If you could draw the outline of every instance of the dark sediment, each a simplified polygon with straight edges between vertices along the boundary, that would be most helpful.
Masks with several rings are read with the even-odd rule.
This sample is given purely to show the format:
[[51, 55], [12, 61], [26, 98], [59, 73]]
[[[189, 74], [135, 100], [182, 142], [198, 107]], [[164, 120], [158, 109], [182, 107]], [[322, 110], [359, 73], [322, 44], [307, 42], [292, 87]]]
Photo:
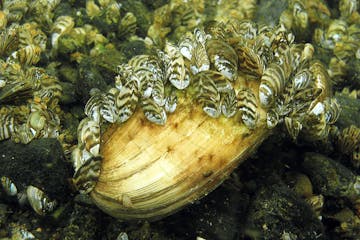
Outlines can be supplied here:
[[65, 161], [63, 150], [58, 140], [54, 139], [36, 139], [27, 144], [16, 144], [10, 140], [6, 141], [0, 142], [0, 168], [1, 176], [9, 177], [15, 184], [19, 191], [24, 190], [28, 185], [32, 185], [41, 189], [47, 193], [50, 198], [65, 201], [68, 199], [69, 191], [68, 177], [70, 172], [70, 168]]

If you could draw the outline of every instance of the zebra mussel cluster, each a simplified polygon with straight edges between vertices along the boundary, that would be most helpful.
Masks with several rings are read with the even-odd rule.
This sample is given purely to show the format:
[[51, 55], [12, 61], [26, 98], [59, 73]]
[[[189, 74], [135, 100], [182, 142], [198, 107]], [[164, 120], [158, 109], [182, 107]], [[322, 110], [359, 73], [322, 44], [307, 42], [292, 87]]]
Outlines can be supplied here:
[[[0, 19], [0, 141], [10, 139], [14, 142], [26, 144], [37, 138], [44, 138], [59, 137], [60, 125], [59, 113], [60, 109], [58, 103], [62, 93], [62, 89], [57, 78], [47, 73], [46, 69], [36, 66], [46, 51], [47, 43], [47, 36], [43, 30], [45, 24], [47, 26], [51, 25], [52, 12], [60, 1], [42, 1], [5, 1], [1, 2]], [[27, 201], [37, 214], [43, 215], [53, 210], [56, 205], [56, 200], [50, 200], [44, 191], [30, 184], [24, 191], [19, 191], [11, 176], [1, 176], [1, 190], [8, 198], [16, 198], [21, 206]], [[31, 21], [20, 23], [27, 16], [31, 14]]]
[[[357, 10], [357, 3], [353, 7], [344, 13], [342, 11], [342, 17], [335, 19], [331, 19], [329, 25], [324, 28], [319, 28], [315, 29], [314, 38], [315, 43], [330, 54], [331, 57], [329, 63], [329, 73], [337, 87], [344, 86], [344, 83], [350, 83], [351, 79], [355, 81], [350, 85], [359, 85], [359, 80], [355, 78], [358, 73], [357, 64], [360, 58], [360, 47], [359, 43], [360, 35], [360, 30], [359, 21], [354, 21], [349, 19], [349, 15], [358, 14]], [[355, 77], [351, 76], [355, 74]]]
[[281, 13], [280, 22], [288, 29], [293, 31], [299, 40], [312, 39], [314, 44], [317, 49], [317, 54], [328, 66], [328, 72], [336, 87], [344, 87], [344, 84], [358, 85], [358, 81], [356, 78], [358, 70], [359, 52], [359, 22], [360, 16], [358, 11], [359, 3], [355, 0], [342, 0], [338, 1], [338, 5], [331, 12], [326, 3], [321, 0], [311, 1], [291, 0], [286, 10]]
[[0, 140], [11, 138], [16, 142], [29, 143], [33, 138], [48, 137], [55, 137], [59, 136], [60, 122], [57, 112], [59, 112], [58, 103], [62, 93], [62, 89], [58, 82], [58, 79], [48, 74], [45, 69], [34, 66], [40, 61], [40, 56], [46, 49], [47, 36], [36, 22], [28, 22], [21, 25], [15, 22], [3, 30], [0, 35], [0, 68], [1, 72], [0, 89]]
[[[114, 87], [105, 93], [95, 90], [85, 107], [86, 118], [82, 120], [78, 130], [78, 144], [73, 153], [72, 157], [75, 170], [74, 183], [81, 192], [89, 193], [95, 185], [100, 172], [101, 159], [100, 150], [101, 138], [105, 122], [118, 124], [127, 121], [139, 107], [149, 121], [159, 125], [165, 125], [169, 114], [173, 113], [178, 105], [197, 102], [206, 114], [212, 118], [232, 118], [236, 120], [233, 124], [244, 124], [250, 133], [263, 121], [270, 130], [280, 123], [284, 123], [291, 137], [296, 140], [299, 135], [312, 140], [326, 140], [330, 127], [336, 120], [340, 111], [339, 105], [331, 96], [330, 79], [322, 62], [312, 59], [314, 50], [311, 44], [294, 44], [294, 36], [281, 25], [274, 28], [257, 24], [248, 20], [231, 20], [225, 23], [213, 21], [184, 35], [177, 44], [167, 41], [163, 50], [156, 49], [154, 55], [136, 55], [128, 63], [119, 65]], [[266, 111], [266, 117], [260, 118], [260, 108]]]

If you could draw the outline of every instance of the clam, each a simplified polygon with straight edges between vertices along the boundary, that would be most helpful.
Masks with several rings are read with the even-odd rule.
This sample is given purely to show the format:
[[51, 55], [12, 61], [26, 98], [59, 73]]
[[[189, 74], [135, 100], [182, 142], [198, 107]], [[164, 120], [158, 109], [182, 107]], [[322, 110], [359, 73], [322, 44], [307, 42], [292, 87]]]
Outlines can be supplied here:
[[90, 194], [97, 206], [110, 215], [124, 219], [141, 219], [156, 218], [168, 215], [207, 194], [221, 184], [238, 164], [244, 160], [250, 155], [268, 134], [268, 130], [265, 126], [265, 111], [260, 111], [260, 123], [254, 131], [250, 130], [244, 125], [231, 118], [214, 119], [208, 116], [199, 108], [193, 108], [190, 100], [179, 103], [176, 112], [168, 117], [166, 125], [156, 125], [146, 120], [144, 115], [139, 111], [129, 120], [122, 125], [113, 125], [103, 134], [101, 150], [102, 159], [100, 175], [95, 187]]

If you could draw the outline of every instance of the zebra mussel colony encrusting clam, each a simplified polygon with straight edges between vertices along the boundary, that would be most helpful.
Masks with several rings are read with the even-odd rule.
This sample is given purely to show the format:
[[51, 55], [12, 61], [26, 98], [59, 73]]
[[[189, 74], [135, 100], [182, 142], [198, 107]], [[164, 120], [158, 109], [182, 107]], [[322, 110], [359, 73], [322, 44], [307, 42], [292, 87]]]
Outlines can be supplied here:
[[[12, 202], [29, 205], [38, 215], [53, 219], [65, 209], [74, 211], [66, 218], [98, 216], [97, 209], [89, 209], [93, 203], [108, 214], [121, 219], [157, 219], [168, 215], [206, 195], [222, 183], [239, 163], [249, 157], [254, 160], [237, 170], [230, 179], [240, 185], [231, 190], [236, 197], [251, 196], [251, 203], [237, 199], [236, 205], [246, 209], [246, 227], [235, 227], [245, 234], [252, 221], [265, 214], [264, 222], [253, 227], [271, 240], [278, 229], [282, 238], [303, 238], [285, 226], [292, 213], [311, 210], [315, 216], [304, 215], [300, 220], [305, 222], [305, 240], [335, 231], [341, 237], [358, 236], [360, 204], [359, 178], [360, 154], [359, 126], [354, 116], [344, 117], [354, 106], [347, 106], [346, 97], [359, 99], [360, 53], [358, 0], [329, 1], [319, 0], [257, 1], [251, 0], [195, 1], [191, 0], [149, 1], [88, 0], [84, 1], [36, 0], [8, 0], [0, 3], [0, 140], [6, 147], [20, 144], [24, 148], [38, 142], [52, 150], [54, 146], [45, 144], [41, 138], [56, 138], [61, 143], [67, 162], [59, 165], [73, 164], [73, 172], [67, 168], [59, 181], [46, 179], [58, 166], [39, 157], [44, 166], [14, 158], [25, 155], [18, 148], [1, 153], [0, 196], [9, 207]], [[33, 238], [26, 227], [2, 223], [0, 205], [0, 229], [4, 226], [13, 237]], [[265, 206], [287, 212], [272, 214], [274, 221], [268, 218]], [[72, 192], [66, 189], [50, 191], [50, 186], [62, 185], [74, 187]], [[277, 133], [254, 155], [256, 148], [272, 133]], [[323, 230], [329, 222], [340, 223], [332, 230]], [[344, 88], [342, 97], [332, 95], [332, 91]], [[269, 184], [268, 179], [280, 185], [288, 185], [278, 189]], [[262, 196], [262, 185], [268, 185], [266, 194]], [[13, 161], [25, 168], [11, 167]], [[282, 220], [281, 227], [269, 225]], [[205, 220], [214, 226], [223, 223]], [[85, 221], [89, 225], [98, 225], [96, 221]], [[306, 226], [320, 226], [314, 231]], [[307, 216], [318, 221], [309, 223]], [[277, 203], [286, 203], [284, 209]]]
[[[257, 24], [251, 21], [231, 20], [225, 23], [212, 21], [203, 28], [195, 28], [194, 33], [186, 33], [177, 44], [166, 41], [164, 50], [157, 50], [151, 55], [138, 55], [118, 67], [118, 75], [115, 79], [115, 87], [106, 92], [94, 91], [85, 108], [86, 118], [82, 120], [78, 130], [78, 145], [74, 151], [72, 157], [75, 170], [74, 183], [81, 192], [90, 193], [98, 206], [111, 215], [122, 218], [153, 218], [168, 214], [206, 194], [219, 184], [241, 160], [249, 154], [271, 129], [283, 122], [289, 134], [294, 141], [300, 136], [312, 140], [325, 140], [329, 132], [329, 126], [335, 122], [339, 115], [340, 107], [331, 94], [330, 79], [323, 64], [312, 58], [314, 50], [311, 44], [294, 44], [294, 36], [281, 25], [274, 28]], [[205, 136], [210, 147], [214, 142], [235, 154], [219, 153], [215, 154], [205, 147], [193, 143], [203, 141]], [[209, 177], [186, 182], [181, 177], [181, 171], [188, 171], [189, 176], [199, 172]], [[208, 170], [200, 160], [205, 157], [224, 162], [219, 165], [214, 163]], [[168, 168], [171, 179], [156, 171], [160, 168]], [[193, 153], [191, 159], [185, 159], [181, 154], [186, 150]], [[193, 102], [199, 103], [204, 113], [199, 112]], [[222, 132], [224, 140], [219, 140], [214, 136]], [[105, 122], [113, 124], [104, 132]], [[185, 138], [175, 139], [175, 131]], [[148, 182], [137, 183], [147, 175]], [[208, 119], [207, 127], [202, 126], [203, 119]], [[237, 128], [230, 135], [227, 128]], [[144, 122], [141, 112], [151, 124]], [[149, 196], [143, 200], [139, 194]], [[189, 190], [179, 192], [181, 187]], [[183, 164], [179, 173], [179, 168], [177, 164]], [[196, 194], [190, 189], [197, 189]], [[191, 160], [199, 157], [199, 161]], [[137, 119], [130, 117], [135, 114]]]

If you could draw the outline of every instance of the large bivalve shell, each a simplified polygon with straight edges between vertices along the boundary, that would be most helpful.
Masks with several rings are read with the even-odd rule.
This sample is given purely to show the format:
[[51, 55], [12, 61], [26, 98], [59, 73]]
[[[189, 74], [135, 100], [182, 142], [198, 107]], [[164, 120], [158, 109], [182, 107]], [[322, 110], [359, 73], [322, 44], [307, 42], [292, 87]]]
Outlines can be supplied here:
[[102, 210], [111, 215], [123, 219], [154, 219], [168, 215], [207, 194], [221, 184], [237, 165], [251, 154], [267, 135], [269, 130], [265, 127], [266, 121], [266, 112], [259, 108], [260, 119], [257, 127], [251, 130], [235, 118], [212, 118], [205, 114], [199, 106], [194, 107], [190, 100], [186, 104], [182, 98], [175, 113], [169, 116], [165, 125], [161, 126], [148, 122], [140, 110], [130, 119], [122, 125], [112, 125], [102, 137], [101, 153], [103, 157], [100, 176], [95, 187], [91, 193], [91, 197]]

